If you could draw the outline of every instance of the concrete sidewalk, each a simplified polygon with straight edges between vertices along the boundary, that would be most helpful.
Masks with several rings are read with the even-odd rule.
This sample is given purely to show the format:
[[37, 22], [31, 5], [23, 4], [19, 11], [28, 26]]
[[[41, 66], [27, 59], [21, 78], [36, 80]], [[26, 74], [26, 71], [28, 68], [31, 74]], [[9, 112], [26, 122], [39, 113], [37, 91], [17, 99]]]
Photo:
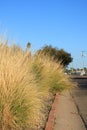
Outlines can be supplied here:
[[64, 91], [59, 97], [58, 103], [57, 105], [55, 119], [54, 126], [53, 130], [86, 130], [86, 129], [83, 122], [82, 121], [82, 120], [79, 114], [76, 106], [72, 97], [71, 96], [69, 91]]

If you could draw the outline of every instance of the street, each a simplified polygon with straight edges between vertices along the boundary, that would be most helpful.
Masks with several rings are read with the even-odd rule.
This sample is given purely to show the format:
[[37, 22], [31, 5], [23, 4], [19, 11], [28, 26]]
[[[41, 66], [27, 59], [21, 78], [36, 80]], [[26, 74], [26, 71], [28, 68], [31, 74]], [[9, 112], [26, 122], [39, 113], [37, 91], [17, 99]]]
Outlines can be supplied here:
[[78, 83], [78, 87], [74, 89], [71, 91], [71, 95], [72, 95], [76, 105], [78, 109], [80, 115], [85, 125], [85, 126], [87, 130], [87, 77], [75, 77], [74, 80], [75, 81]]

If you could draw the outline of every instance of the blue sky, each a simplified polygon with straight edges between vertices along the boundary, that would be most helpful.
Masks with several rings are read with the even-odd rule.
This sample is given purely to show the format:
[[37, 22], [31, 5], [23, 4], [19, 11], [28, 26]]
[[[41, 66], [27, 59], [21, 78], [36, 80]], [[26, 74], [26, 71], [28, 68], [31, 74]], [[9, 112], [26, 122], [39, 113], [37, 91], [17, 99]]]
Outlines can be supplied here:
[[[66, 51], [70, 53], [74, 59], [72, 65], [75, 67], [82, 67], [82, 63], [83, 64], [81, 55], [83, 50], [87, 54], [87, 0], [0, 0], [0, 34], [1, 34], [5, 33], [7, 38], [10, 40], [8, 41], [15, 41], [17, 45], [18, 43], [22, 48], [26, 48], [26, 45], [28, 41], [32, 44], [31, 48], [34, 52], [35, 51], [39, 49], [45, 45], [51, 45], [60, 49], [62, 48]], [[87, 56], [84, 58], [85, 66], [87, 66]]]

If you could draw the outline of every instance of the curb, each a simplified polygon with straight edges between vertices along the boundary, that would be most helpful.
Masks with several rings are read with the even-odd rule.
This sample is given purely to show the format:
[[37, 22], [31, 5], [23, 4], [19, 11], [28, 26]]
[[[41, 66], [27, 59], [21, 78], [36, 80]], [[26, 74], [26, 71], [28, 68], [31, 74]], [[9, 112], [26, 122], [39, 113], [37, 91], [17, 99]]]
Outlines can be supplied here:
[[47, 121], [45, 130], [53, 130], [54, 122], [55, 116], [56, 108], [58, 101], [59, 94], [57, 93], [55, 96], [55, 97], [51, 110], [49, 114], [48, 121]]

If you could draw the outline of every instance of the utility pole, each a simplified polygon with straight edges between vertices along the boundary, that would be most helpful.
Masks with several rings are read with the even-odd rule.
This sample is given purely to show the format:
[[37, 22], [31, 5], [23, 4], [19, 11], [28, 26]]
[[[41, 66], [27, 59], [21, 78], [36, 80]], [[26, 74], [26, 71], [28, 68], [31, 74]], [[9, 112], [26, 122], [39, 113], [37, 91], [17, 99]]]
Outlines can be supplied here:
[[84, 59], [86, 56], [85, 51], [82, 51], [82, 55], [83, 65], [83, 71], [84, 69], [85, 65], [84, 67], [85, 63], [84, 65]]

